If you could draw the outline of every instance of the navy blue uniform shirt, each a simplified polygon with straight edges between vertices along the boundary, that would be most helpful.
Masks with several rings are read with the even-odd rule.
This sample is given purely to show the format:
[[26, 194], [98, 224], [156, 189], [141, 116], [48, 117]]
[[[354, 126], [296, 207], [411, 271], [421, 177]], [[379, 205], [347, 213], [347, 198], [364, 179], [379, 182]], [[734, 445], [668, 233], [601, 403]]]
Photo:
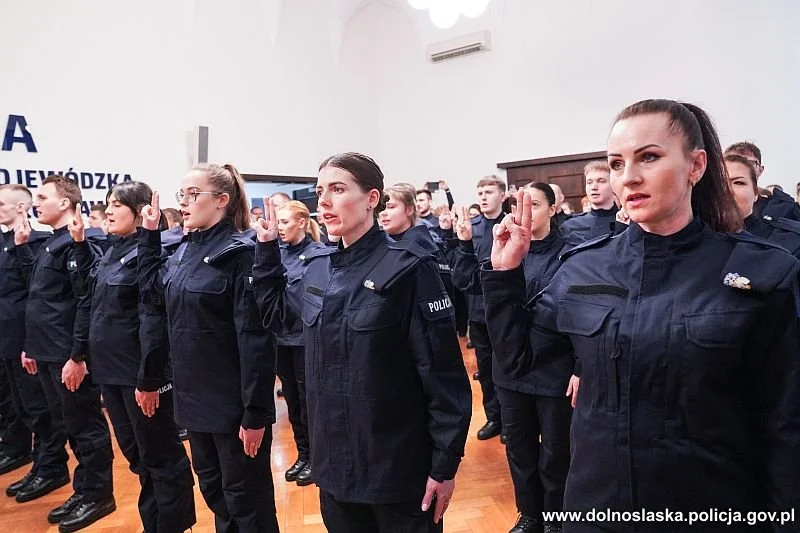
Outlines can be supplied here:
[[800, 222], [784, 218], [775, 219], [768, 215], [763, 215], [759, 217], [752, 215], [745, 219], [745, 229], [752, 234], [756, 236], [767, 240], [783, 247], [796, 257], [800, 259]]
[[[302, 281], [303, 303], [302, 318], [305, 326], [306, 384], [312, 469], [315, 483], [339, 501], [373, 504], [386, 504], [422, 499], [428, 477], [441, 481], [454, 478], [463, 453], [471, 414], [471, 393], [455, 330], [453, 308], [428, 251], [417, 246], [413, 239], [393, 241], [375, 226], [357, 242], [346, 248], [326, 248], [310, 258]], [[266, 328], [279, 330], [287, 312], [286, 277], [276, 242], [259, 243], [253, 273]]]
[[139, 283], [143, 301], [149, 310], [157, 312], [159, 305], [166, 311], [175, 394], [176, 422], [190, 431], [216, 433], [237, 431], [240, 425], [248, 429], [258, 429], [275, 422], [273, 393], [275, 370], [276, 345], [274, 335], [263, 329], [252, 289], [252, 267], [254, 243], [249, 235], [235, 231], [230, 220], [226, 219], [206, 231], [192, 231], [161, 270], [162, 252], [160, 231], [142, 231], [138, 254]]
[[591, 211], [585, 213], [574, 215], [562, 222], [559, 228], [564, 240], [570, 245], [575, 246], [589, 240], [614, 232], [615, 226], [615, 219], [618, 208], [615, 206], [609, 209], [591, 209]]
[[[0, 333], [0, 359], [14, 359], [19, 360], [24, 345], [25, 335], [25, 311], [28, 292], [28, 280], [26, 276], [30, 273], [30, 265], [24, 269], [20, 259], [17, 254], [13, 230], [2, 234], [0, 241]], [[51, 236], [50, 232], [31, 231], [27, 245], [34, 255], [43, 242]]]
[[[495, 346], [518, 376], [544, 361], [567, 354], [572, 348], [581, 363], [581, 382], [572, 424], [572, 458], [564, 499], [564, 510], [588, 511], [592, 509], [702, 511], [710, 509], [759, 510], [800, 509], [800, 350], [798, 344], [798, 261], [783, 250], [745, 234], [715, 234], [698, 218], [682, 230], [667, 237], [647, 233], [634, 223], [621, 235], [597, 239], [565, 254], [566, 261], [545, 290], [526, 307], [523, 269], [483, 272], [489, 315], [509, 305], [514, 310]], [[564, 532], [598, 531], [595, 524], [565, 524]], [[603, 531], [630, 531], [630, 524], [607, 523]], [[742, 524], [736, 524], [725, 531], [751, 531]], [[671, 532], [681, 528], [670, 523]]]
[[316, 250], [325, 249], [326, 245], [318, 242], [314, 242], [310, 237], [306, 236], [303, 241], [294, 246], [284, 243], [280, 244], [282, 264], [286, 270], [287, 280], [286, 294], [289, 305], [288, 312], [284, 322], [284, 328], [277, 336], [278, 346], [304, 346], [303, 324], [301, 318], [303, 297], [302, 280], [309, 256]]

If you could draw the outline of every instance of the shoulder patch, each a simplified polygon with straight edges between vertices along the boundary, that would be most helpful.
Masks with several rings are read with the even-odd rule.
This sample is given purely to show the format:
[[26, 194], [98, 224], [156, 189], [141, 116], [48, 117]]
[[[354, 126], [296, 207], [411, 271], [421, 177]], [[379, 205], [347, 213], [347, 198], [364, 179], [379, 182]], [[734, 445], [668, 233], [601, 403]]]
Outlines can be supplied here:
[[613, 234], [609, 233], [597, 238], [586, 241], [564, 252], [560, 255], [559, 260], [563, 262], [570, 257], [582, 251], [589, 249], [598, 247], [608, 242], [613, 238]]
[[434, 297], [421, 299], [419, 302], [420, 308], [423, 315], [427, 320], [432, 321], [451, 317], [454, 313], [452, 302], [447, 294], [440, 294]]

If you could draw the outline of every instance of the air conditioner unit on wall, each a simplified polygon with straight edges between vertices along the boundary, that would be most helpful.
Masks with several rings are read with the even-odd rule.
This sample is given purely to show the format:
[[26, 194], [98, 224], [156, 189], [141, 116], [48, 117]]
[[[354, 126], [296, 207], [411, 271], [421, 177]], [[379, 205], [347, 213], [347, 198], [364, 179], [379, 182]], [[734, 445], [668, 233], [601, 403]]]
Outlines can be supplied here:
[[459, 57], [479, 52], [491, 50], [491, 31], [481, 31], [434, 44], [428, 46], [427, 51], [428, 59], [435, 63], [445, 60]]

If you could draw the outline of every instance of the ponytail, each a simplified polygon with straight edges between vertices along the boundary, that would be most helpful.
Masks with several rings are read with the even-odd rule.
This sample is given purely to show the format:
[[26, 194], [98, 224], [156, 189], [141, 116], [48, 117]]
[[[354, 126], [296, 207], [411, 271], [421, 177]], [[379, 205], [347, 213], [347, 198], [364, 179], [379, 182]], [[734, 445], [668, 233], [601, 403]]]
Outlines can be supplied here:
[[723, 158], [723, 154], [717, 133], [709, 116], [700, 108], [692, 104], [678, 102], [671, 100], [654, 99], [637, 102], [623, 110], [617, 117], [615, 122], [636, 116], [650, 114], [665, 114], [669, 117], [670, 125], [674, 132], [682, 134], [685, 140], [685, 148], [687, 152], [698, 149], [704, 149], [707, 155], [707, 164], [704, 176], [692, 189], [691, 202], [693, 213], [709, 225], [716, 232], [740, 232], [743, 227], [743, 222], [728, 183], [728, 178]]
[[232, 220], [234, 228], [238, 231], [245, 231], [250, 227], [249, 205], [244, 181], [236, 167], [230, 164], [220, 165], [205, 163], [194, 166], [193, 169], [206, 173], [210, 183], [221, 192], [229, 195], [229, 201], [226, 211], [226, 217]]
[[295, 218], [306, 220], [306, 232], [314, 242], [320, 242], [320, 228], [317, 222], [311, 218], [309, 208], [303, 203], [296, 200], [292, 200], [281, 206], [278, 211], [288, 210]]

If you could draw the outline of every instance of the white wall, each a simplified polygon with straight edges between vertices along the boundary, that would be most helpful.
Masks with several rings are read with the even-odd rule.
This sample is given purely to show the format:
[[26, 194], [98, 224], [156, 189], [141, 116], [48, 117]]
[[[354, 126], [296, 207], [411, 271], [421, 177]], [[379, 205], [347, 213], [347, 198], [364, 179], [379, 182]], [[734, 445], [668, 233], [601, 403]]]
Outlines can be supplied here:
[[[470, 201], [475, 180], [503, 161], [602, 150], [613, 117], [623, 106], [645, 97], [681, 98], [703, 105], [716, 121], [724, 144], [750, 138], [762, 147], [767, 168], [763, 180], [792, 190], [799, 177], [792, 152], [800, 143], [800, 108], [795, 101], [800, 79], [800, 42], [795, 27], [800, 18], [800, 3], [789, 0], [713, 0], [652, 3], [635, 0], [574, 0], [568, 3], [539, 0], [492, 0], [487, 14], [476, 20], [462, 19], [452, 30], [438, 30], [402, 0], [170, 0], [73, 0], [0, 0], [0, 34], [6, 44], [2, 62], [4, 81], [0, 86], [0, 124], [9, 113], [26, 115], [40, 153], [0, 152], [0, 168], [130, 173], [171, 195], [188, 164], [186, 134], [196, 123], [210, 126], [210, 160], [236, 163], [243, 171], [264, 174], [314, 175], [318, 161], [335, 151], [358, 150], [374, 155], [391, 182], [447, 177], [459, 200]], [[425, 60], [425, 44], [483, 28], [493, 31], [493, 51], [435, 65]], [[90, 199], [103, 199], [105, 190], [85, 191]]]

